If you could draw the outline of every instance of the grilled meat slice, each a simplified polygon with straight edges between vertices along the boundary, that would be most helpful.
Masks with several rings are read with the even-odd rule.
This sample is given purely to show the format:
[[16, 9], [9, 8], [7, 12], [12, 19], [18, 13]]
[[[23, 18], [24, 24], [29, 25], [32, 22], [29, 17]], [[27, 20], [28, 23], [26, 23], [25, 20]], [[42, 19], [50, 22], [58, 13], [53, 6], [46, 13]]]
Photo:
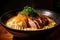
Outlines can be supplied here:
[[41, 19], [39, 18], [36, 19], [36, 20], [38, 23], [41, 29], [42, 28], [44, 27], [42, 26], [43, 24]]
[[31, 28], [37, 28], [37, 26], [31, 18], [28, 18], [28, 22]]
[[48, 19], [45, 17], [47, 16], [41, 15], [38, 16], [41, 18], [42, 22], [42, 26], [47, 26], [49, 23]]
[[34, 21], [37, 26], [38, 29], [42, 28], [41, 24], [42, 26], [42, 20], [38, 17], [40, 16], [38, 16], [34, 18]]
[[50, 23], [54, 22], [56, 20], [54, 20], [50, 17], [45, 16], [49, 22]]
[[38, 29], [40, 29], [40, 25], [39, 24], [35, 19], [34, 22], [36, 24]]

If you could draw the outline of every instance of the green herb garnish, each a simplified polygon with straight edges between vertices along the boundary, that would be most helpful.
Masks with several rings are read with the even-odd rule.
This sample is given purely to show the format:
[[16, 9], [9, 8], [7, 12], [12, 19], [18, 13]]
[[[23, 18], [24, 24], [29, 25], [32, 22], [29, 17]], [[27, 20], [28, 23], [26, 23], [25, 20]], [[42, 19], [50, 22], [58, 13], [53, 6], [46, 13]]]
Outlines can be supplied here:
[[23, 10], [22, 10], [20, 14], [26, 14], [33, 17], [37, 16], [38, 14], [34, 8], [27, 6], [25, 6]]

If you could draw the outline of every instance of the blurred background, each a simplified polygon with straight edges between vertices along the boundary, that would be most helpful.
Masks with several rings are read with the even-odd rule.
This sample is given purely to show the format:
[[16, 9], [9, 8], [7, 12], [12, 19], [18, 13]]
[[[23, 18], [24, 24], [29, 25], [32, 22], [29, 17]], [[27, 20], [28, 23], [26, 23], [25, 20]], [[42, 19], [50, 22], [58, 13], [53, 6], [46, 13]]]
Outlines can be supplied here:
[[21, 9], [25, 6], [27, 5], [31, 6], [35, 8], [42, 9], [47, 9], [53, 11], [57, 13], [59, 13], [59, 10], [60, 4], [59, 0], [0, 0], [0, 16], [5, 12], [10, 10], [17, 9]]

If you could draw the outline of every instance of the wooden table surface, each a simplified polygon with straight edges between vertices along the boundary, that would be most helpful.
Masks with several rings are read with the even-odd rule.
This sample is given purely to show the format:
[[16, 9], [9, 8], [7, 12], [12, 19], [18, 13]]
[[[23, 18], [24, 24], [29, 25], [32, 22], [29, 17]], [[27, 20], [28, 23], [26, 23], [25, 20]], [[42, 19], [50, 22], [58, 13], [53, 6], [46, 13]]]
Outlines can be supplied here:
[[13, 35], [7, 31], [4, 27], [2, 27], [1, 23], [0, 25], [0, 40], [13, 40]]
[[[13, 40], [13, 35], [10, 33], [0, 24], [0, 40]], [[60, 28], [59, 28], [55, 30], [50, 36], [46, 37], [46, 40], [60, 40]]]

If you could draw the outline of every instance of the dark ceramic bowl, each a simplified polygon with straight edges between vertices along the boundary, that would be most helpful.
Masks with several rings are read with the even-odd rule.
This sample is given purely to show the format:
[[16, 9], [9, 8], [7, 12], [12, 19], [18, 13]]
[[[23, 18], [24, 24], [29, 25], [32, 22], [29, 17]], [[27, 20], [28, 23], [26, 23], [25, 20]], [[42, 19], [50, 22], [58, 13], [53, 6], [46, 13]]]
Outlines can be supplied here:
[[58, 14], [48, 10], [42, 10], [44, 9], [40, 10], [36, 10], [38, 11], [41, 11], [43, 14], [44, 15], [51, 17], [57, 22], [57, 25], [54, 27], [49, 29], [43, 30], [31, 31], [18, 30], [10, 28], [5, 25], [6, 21], [10, 18], [17, 15], [18, 12], [22, 10], [18, 9], [16, 10], [12, 10], [5, 13], [0, 17], [0, 22], [5, 29], [6, 27], [7, 31], [8, 31], [14, 35], [15, 36], [23, 38], [28, 37], [35, 37], [40, 36], [40, 37], [48, 35], [54, 31], [58, 26], [60, 24], [59, 19], [60, 21], [60, 16], [59, 18]]

